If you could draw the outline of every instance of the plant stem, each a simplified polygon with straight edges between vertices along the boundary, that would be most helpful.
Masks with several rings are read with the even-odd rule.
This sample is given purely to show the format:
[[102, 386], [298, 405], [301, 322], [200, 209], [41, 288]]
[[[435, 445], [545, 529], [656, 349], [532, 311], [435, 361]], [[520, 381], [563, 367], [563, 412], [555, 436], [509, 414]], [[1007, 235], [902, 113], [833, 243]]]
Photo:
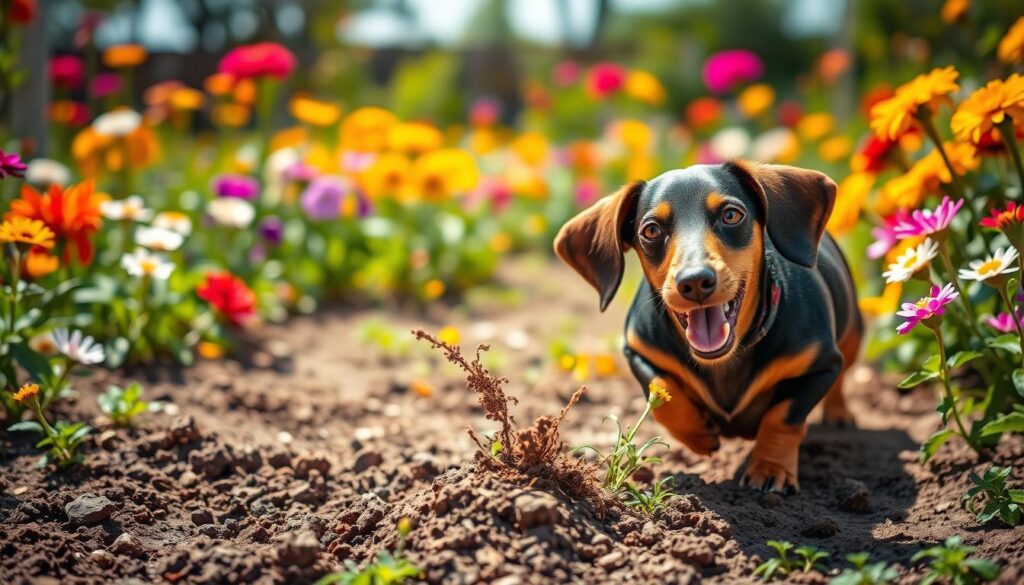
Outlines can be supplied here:
[[944, 389], [947, 398], [950, 402], [950, 410], [962, 437], [975, 452], [980, 452], [980, 449], [975, 443], [972, 437], [967, 432], [960, 416], [955, 395], [949, 382], [949, 373], [945, 347], [939, 324], [935, 325], [932, 330], [936, 338], [939, 350], [940, 360], [940, 376]]
[[941, 136], [939, 134], [934, 122], [931, 110], [926, 106], [922, 106], [919, 111], [916, 117], [927, 134], [934, 144], [950, 174], [951, 180], [952, 190], [957, 197], [964, 197], [964, 190], [959, 181], [958, 176], [945, 150]]
[[997, 286], [1000, 295], [1009, 312], [1018, 335], [1021, 348], [1021, 353], [1022, 365], [1024, 365], [1024, 327], [1021, 325], [1019, 317], [1006, 291], [1004, 286]]
[[33, 410], [41, 424], [48, 438], [50, 438], [53, 444], [53, 448], [57, 450], [60, 453], [62, 461], [70, 461], [72, 458], [70, 452], [66, 449], [58, 444], [57, 437], [60, 435], [50, 426], [43, 413], [42, 408], [38, 401], [35, 401]]
[[948, 273], [951, 282], [961, 298], [969, 316], [969, 325], [972, 330], [979, 338], [984, 339], [981, 335], [977, 328], [977, 316], [973, 304], [970, 299], [964, 292], [944, 241], [939, 244], [939, 255], [942, 260], [943, 266]]
[[1020, 150], [1016, 142], [1013, 118], [1007, 117], [997, 125], [997, 126], [1016, 169], [1020, 183], [1022, 192], [1024, 192], [1024, 163], [1022, 163]]
[[10, 285], [12, 290], [11, 295], [9, 330], [9, 335], [14, 335], [15, 329], [20, 279], [21, 249], [15, 244], [13, 258], [13, 268]]

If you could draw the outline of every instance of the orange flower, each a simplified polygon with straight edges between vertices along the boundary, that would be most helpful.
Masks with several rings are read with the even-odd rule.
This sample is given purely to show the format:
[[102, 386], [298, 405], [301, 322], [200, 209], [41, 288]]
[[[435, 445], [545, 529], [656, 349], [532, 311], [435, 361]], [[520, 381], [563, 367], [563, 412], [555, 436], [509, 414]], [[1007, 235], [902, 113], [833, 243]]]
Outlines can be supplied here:
[[941, 10], [940, 14], [943, 21], [947, 23], [953, 23], [960, 20], [970, 8], [971, 0], [946, 0]]
[[340, 128], [340, 141], [342, 149], [364, 152], [377, 152], [386, 148], [388, 144], [389, 131], [398, 121], [395, 115], [388, 111], [381, 108], [371, 107], [364, 107], [356, 110], [346, 117]]
[[13, 399], [17, 402], [24, 403], [38, 395], [40, 389], [39, 388], [38, 384], [30, 383], [21, 386], [21, 388], [13, 395]]
[[147, 56], [146, 50], [142, 45], [136, 44], [122, 44], [109, 47], [103, 52], [102, 59], [104, 65], [110, 68], [120, 68], [135, 67], [144, 62]]
[[[953, 177], [937, 149], [932, 151], [915, 163], [905, 174], [893, 178], [883, 186], [880, 199], [876, 210], [882, 215], [888, 215], [899, 208], [908, 209], [918, 207], [927, 196], [937, 193], [942, 183], [952, 183]], [[975, 147], [966, 143], [944, 142], [943, 147], [957, 176], [963, 175], [978, 168], [981, 162]]]
[[66, 188], [51, 184], [46, 194], [42, 194], [27, 184], [22, 187], [21, 197], [11, 202], [9, 211], [3, 216], [6, 222], [18, 217], [42, 221], [58, 237], [70, 245], [64, 250], [65, 262], [70, 259], [73, 246], [78, 262], [85, 264], [91, 263], [93, 251], [90, 235], [98, 230], [102, 222], [100, 207], [103, 198], [93, 192], [93, 183], [88, 181]]
[[55, 233], [41, 221], [18, 216], [14, 216], [0, 224], [0, 242], [5, 243], [25, 244], [49, 249], [54, 246]]
[[92, 125], [79, 133], [72, 142], [72, 155], [86, 176], [95, 177], [105, 171], [117, 173], [127, 164], [131, 168], [142, 168], [155, 161], [159, 154], [159, 144], [149, 125], [144, 123], [120, 138], [100, 133]]
[[316, 99], [306, 95], [296, 95], [289, 101], [289, 112], [299, 121], [316, 127], [328, 127], [337, 123], [341, 114], [341, 108], [336, 104]]
[[856, 225], [859, 219], [861, 211], [868, 197], [875, 182], [875, 175], [871, 173], [852, 173], [839, 184], [834, 208], [827, 225], [828, 231], [835, 236], [842, 236], [850, 232]]
[[997, 49], [997, 56], [999, 60], [1005, 63], [1019, 63], [1024, 62], [1024, 15], [1013, 24], [1001, 40]]
[[995, 126], [1001, 123], [1008, 116], [1024, 121], [1024, 76], [1014, 73], [1005, 80], [995, 79], [976, 91], [961, 103], [951, 120], [951, 127], [957, 139], [979, 144], [985, 139]]
[[953, 66], [937, 68], [926, 74], [921, 74], [898, 88], [893, 96], [874, 105], [870, 111], [870, 126], [877, 136], [882, 139], [895, 140], [910, 129], [912, 122], [923, 107], [934, 109], [939, 103], [948, 99], [948, 95], [959, 90], [956, 80], [959, 74]]
[[224, 96], [231, 92], [234, 82], [234, 78], [231, 74], [225, 73], [216, 73], [207, 77], [204, 82], [204, 89], [213, 96]]
[[59, 267], [59, 260], [56, 256], [49, 254], [45, 248], [39, 247], [34, 247], [29, 251], [24, 263], [24, 271], [26, 276], [31, 279], [36, 280], [56, 271]]

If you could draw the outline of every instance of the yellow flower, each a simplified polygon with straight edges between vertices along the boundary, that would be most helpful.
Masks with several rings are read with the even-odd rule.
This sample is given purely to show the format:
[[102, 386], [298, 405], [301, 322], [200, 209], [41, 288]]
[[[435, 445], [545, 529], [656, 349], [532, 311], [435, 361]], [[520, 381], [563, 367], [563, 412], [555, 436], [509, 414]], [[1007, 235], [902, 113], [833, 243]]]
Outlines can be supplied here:
[[53, 248], [55, 244], [55, 233], [42, 221], [16, 215], [12, 215], [0, 225], [0, 242], [7, 243], [25, 244], [31, 246], [36, 246], [48, 249]]
[[[899, 208], [908, 209], [919, 206], [926, 197], [937, 192], [942, 183], [952, 183], [953, 177], [938, 151], [934, 149], [924, 157], [915, 163], [905, 174], [892, 178], [883, 186], [876, 210], [882, 215], [887, 215]], [[945, 142], [943, 146], [958, 177], [979, 168], [981, 161], [974, 146], [966, 143]]]
[[953, 23], [960, 20], [968, 10], [970, 8], [971, 0], [946, 0], [941, 10], [940, 14], [943, 21], [947, 23]]
[[393, 150], [409, 154], [423, 154], [438, 149], [443, 145], [444, 139], [442, 133], [432, 125], [421, 122], [404, 122], [394, 125], [390, 130], [388, 136], [388, 145]]
[[861, 173], [851, 174], [839, 184], [834, 208], [827, 225], [828, 231], [835, 236], [842, 236], [850, 232], [856, 225], [859, 219], [861, 211], [870, 193], [875, 181], [874, 173]]
[[864, 297], [859, 300], [859, 306], [862, 312], [870, 316], [883, 316], [890, 315], [895, 312], [898, 306], [902, 291], [902, 283], [897, 282], [886, 285], [881, 295], [874, 297]]
[[1014, 73], [1005, 80], [993, 80], [973, 93], [959, 105], [951, 120], [951, 127], [957, 139], [977, 144], [991, 132], [994, 126], [1000, 124], [1009, 116], [1024, 121], [1024, 76]]
[[770, 85], [761, 83], [752, 85], [741, 92], [737, 98], [737, 106], [741, 113], [748, 118], [755, 118], [759, 116], [771, 107], [775, 100], [775, 92]]
[[624, 119], [617, 122], [613, 128], [613, 133], [626, 148], [626, 149], [634, 152], [647, 151], [652, 144], [654, 139], [654, 133], [648, 125], [638, 120], [632, 119]]
[[665, 387], [654, 381], [653, 381], [648, 385], [649, 395], [648, 401], [652, 408], [657, 408], [666, 403], [671, 401], [672, 398], [670, 392]]
[[599, 377], [607, 377], [615, 375], [618, 370], [614, 355], [608, 354], [599, 354], [594, 357], [594, 364], [595, 374]]
[[337, 105], [329, 102], [318, 100], [309, 96], [300, 94], [292, 97], [289, 103], [289, 110], [292, 116], [301, 122], [318, 127], [328, 127], [337, 123], [341, 115], [341, 108]]
[[444, 283], [437, 279], [432, 279], [425, 283], [423, 289], [424, 297], [430, 300], [436, 299], [442, 296], [446, 289]]
[[891, 98], [880, 102], [873, 106], [870, 113], [870, 127], [880, 139], [896, 140], [909, 129], [913, 120], [923, 106], [933, 109], [943, 100], [948, 100], [948, 95], [959, 90], [956, 80], [959, 74], [953, 66], [937, 68], [926, 74], [920, 75], [899, 87]]
[[437, 336], [438, 340], [453, 346], [459, 344], [461, 340], [461, 333], [455, 326], [446, 326], [440, 330]]
[[197, 350], [200, 356], [206, 359], [214, 360], [219, 359], [225, 355], [225, 350], [223, 346], [212, 342], [202, 341], [197, 346]]
[[142, 45], [136, 44], [121, 44], [111, 46], [104, 50], [102, 57], [103, 64], [107, 67], [112, 68], [125, 68], [137, 66], [144, 62], [147, 56], [146, 50]]
[[497, 129], [490, 127], [483, 127], [479, 128], [474, 128], [469, 135], [468, 142], [470, 150], [479, 155], [486, 155], [498, 149], [501, 144], [501, 134]]
[[649, 154], [637, 154], [629, 157], [626, 166], [626, 181], [646, 180], [654, 176], [655, 161]]
[[565, 353], [558, 359], [558, 364], [561, 369], [565, 371], [570, 371], [574, 368], [576, 361], [575, 357], [571, 354]]
[[824, 140], [820, 145], [818, 151], [821, 158], [827, 162], [837, 162], [848, 157], [852, 149], [852, 142], [849, 137], [842, 135], [837, 135]]
[[13, 395], [13, 399], [17, 402], [25, 404], [30, 399], [38, 395], [40, 389], [37, 383], [28, 383], [21, 386], [21, 388]]
[[1024, 62], [1024, 16], [1022, 16], [1011, 26], [1000, 42], [997, 49], [997, 58], [1002, 62], [1011, 64]]
[[497, 232], [489, 239], [489, 245], [492, 251], [499, 254], [504, 253], [511, 249], [513, 242], [511, 236], [504, 232]]
[[532, 166], [537, 166], [543, 164], [547, 159], [550, 148], [547, 140], [543, 134], [539, 132], [525, 132], [514, 139], [511, 145], [513, 152], [525, 163]]
[[398, 123], [397, 117], [389, 111], [375, 107], [364, 107], [354, 111], [345, 118], [340, 127], [340, 142], [343, 149], [361, 152], [377, 152], [385, 149], [388, 144], [388, 138], [391, 127]]
[[215, 124], [228, 127], [235, 128], [243, 127], [248, 124], [251, 113], [250, 109], [245, 105], [233, 103], [218, 104], [214, 109], [212, 118]]
[[802, 117], [798, 122], [796, 128], [797, 133], [806, 140], [819, 140], [831, 132], [835, 126], [835, 119], [831, 114], [822, 112], [808, 114]]
[[181, 111], [192, 111], [199, 110], [203, 106], [205, 99], [204, 95], [199, 91], [195, 89], [187, 87], [180, 87], [175, 89], [170, 93], [169, 100], [169, 104], [173, 109]]
[[304, 145], [309, 141], [310, 133], [309, 129], [304, 126], [294, 126], [276, 132], [271, 138], [268, 151], [273, 152], [287, 148], [292, 148]]
[[405, 155], [392, 152], [380, 154], [362, 175], [362, 184], [368, 196], [372, 199], [388, 196], [397, 197], [405, 192], [411, 169], [411, 163]]
[[475, 159], [466, 151], [455, 149], [440, 149], [421, 156], [413, 163], [410, 175], [409, 189], [411, 197], [429, 201], [441, 201], [454, 195], [467, 193], [476, 186], [479, 176]]
[[625, 91], [628, 96], [639, 101], [652, 105], [661, 105], [665, 100], [666, 96], [666, 92], [664, 87], [657, 77], [646, 71], [640, 70], [633, 70], [628, 75], [625, 82]]

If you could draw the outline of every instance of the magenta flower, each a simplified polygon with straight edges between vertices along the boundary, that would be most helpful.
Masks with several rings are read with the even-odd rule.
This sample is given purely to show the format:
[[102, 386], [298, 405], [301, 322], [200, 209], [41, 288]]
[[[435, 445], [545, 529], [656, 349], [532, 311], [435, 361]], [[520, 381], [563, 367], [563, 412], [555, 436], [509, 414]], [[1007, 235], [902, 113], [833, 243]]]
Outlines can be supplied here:
[[228, 73], [238, 79], [247, 79], [261, 77], [271, 77], [282, 80], [288, 77], [296, 67], [296, 57], [292, 52], [282, 45], [271, 42], [261, 42], [237, 47], [228, 52], [219, 63], [219, 72]]
[[94, 97], [102, 98], [116, 94], [120, 91], [122, 85], [120, 76], [116, 73], [110, 72], [104, 72], [96, 75], [92, 80], [90, 86], [91, 92]]
[[0, 179], [4, 179], [10, 176], [18, 178], [24, 178], [24, 174], [28, 166], [21, 160], [20, 154], [14, 153], [6, 153], [0, 148]]
[[899, 325], [896, 330], [901, 335], [910, 332], [918, 323], [944, 314], [944, 307], [955, 300], [959, 295], [951, 284], [947, 284], [940, 289], [938, 286], [932, 285], [929, 296], [921, 299], [915, 303], [903, 303], [902, 310], [898, 311], [897, 315], [906, 318], [905, 322]]
[[[990, 316], [986, 319], [986, 323], [995, 330], [1001, 333], [1012, 333], [1016, 331], [1016, 326], [1010, 313], [1004, 312], [997, 315]], [[1024, 319], [1018, 310], [1018, 322], [1024, 325]]]
[[596, 201], [601, 195], [599, 183], [593, 179], [583, 178], [577, 182], [574, 194], [574, 199], [578, 208], [584, 208], [588, 207]]
[[77, 56], [71, 55], [59, 55], [53, 57], [50, 62], [49, 72], [51, 81], [54, 86], [71, 90], [79, 88], [82, 84], [85, 78], [85, 67], [82, 59]]
[[588, 72], [586, 82], [587, 91], [590, 96], [599, 99], [603, 99], [617, 92], [623, 87], [626, 77], [626, 70], [623, 66], [613, 63], [606, 62], [594, 65]]
[[222, 174], [215, 177], [212, 182], [212, 190], [219, 197], [230, 197], [248, 200], [252, 200], [256, 198], [260, 192], [260, 184], [258, 180], [250, 176], [235, 174]]
[[873, 228], [870, 233], [876, 240], [867, 249], [867, 254], [870, 259], [877, 259], [883, 257], [895, 246], [899, 239], [895, 233], [895, 229], [897, 225], [908, 220], [910, 216], [905, 211], [899, 210], [894, 214], [884, 218], [884, 225]]
[[721, 51], [708, 58], [703, 67], [703, 79], [706, 86], [710, 91], [716, 94], [724, 94], [738, 84], [754, 80], [764, 74], [764, 65], [761, 59], [753, 52], [741, 49]]
[[915, 210], [896, 225], [894, 229], [894, 233], [898, 239], [903, 239], [908, 237], [930, 235], [935, 233], [944, 231], [955, 216], [964, 203], [964, 199], [960, 199], [953, 203], [948, 196], [944, 196], [942, 200], [934, 210]]

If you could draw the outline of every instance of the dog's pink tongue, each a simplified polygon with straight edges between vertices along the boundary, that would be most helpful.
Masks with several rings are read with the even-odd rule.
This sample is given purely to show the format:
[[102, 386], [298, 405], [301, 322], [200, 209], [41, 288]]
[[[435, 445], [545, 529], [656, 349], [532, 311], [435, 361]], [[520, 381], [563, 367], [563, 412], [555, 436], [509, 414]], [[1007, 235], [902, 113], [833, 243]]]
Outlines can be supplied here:
[[688, 312], [688, 325], [686, 331], [686, 337], [692, 348], [704, 353], [709, 353], [719, 349], [726, 343], [730, 330], [730, 325], [726, 318], [723, 305], [697, 309]]

